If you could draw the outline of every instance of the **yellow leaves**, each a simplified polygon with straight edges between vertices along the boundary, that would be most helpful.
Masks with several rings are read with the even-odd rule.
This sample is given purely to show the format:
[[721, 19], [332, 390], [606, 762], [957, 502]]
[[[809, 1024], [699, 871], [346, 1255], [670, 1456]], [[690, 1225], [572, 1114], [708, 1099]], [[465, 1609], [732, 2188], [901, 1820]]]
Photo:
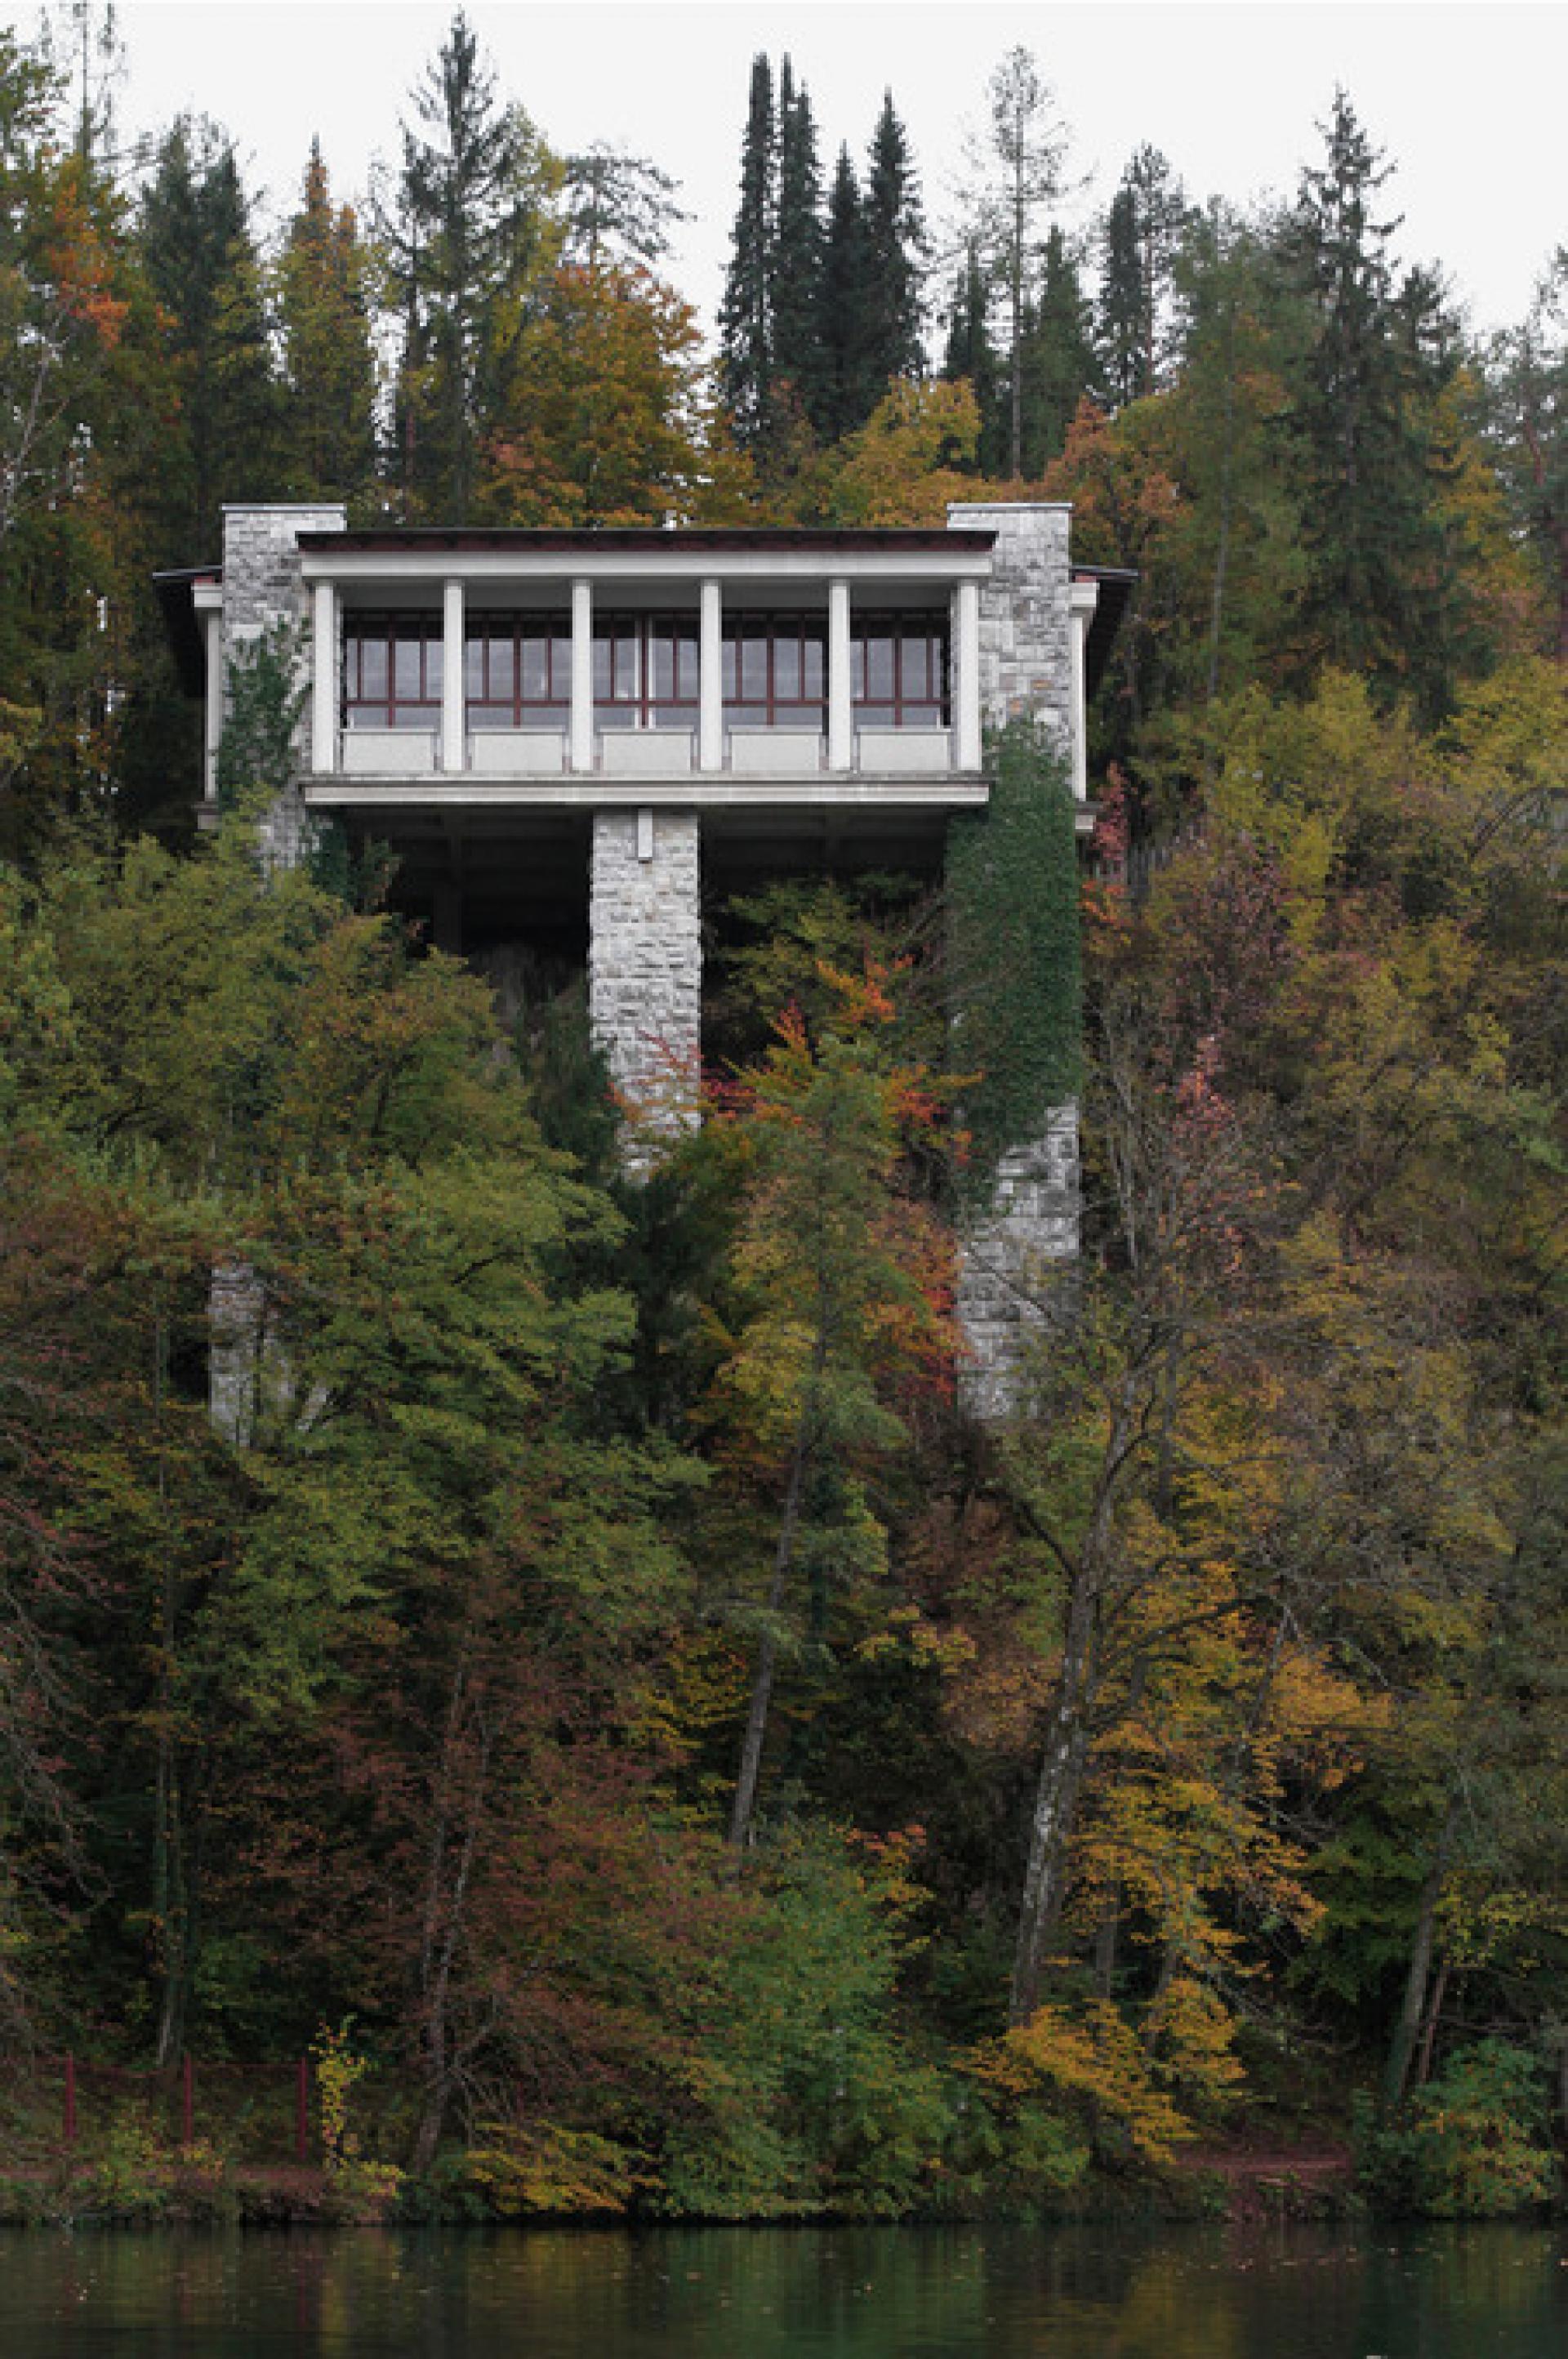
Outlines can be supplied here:
[[945, 524], [947, 502], [975, 497], [974, 475], [957, 471], [976, 456], [980, 421], [973, 387], [966, 381], [930, 380], [894, 383], [862, 429], [847, 438], [831, 462], [825, 506], [827, 521], [838, 526], [905, 527]]
[[940, 1628], [929, 1622], [915, 1604], [902, 1604], [890, 1609], [881, 1626], [862, 1638], [855, 1651], [862, 1661], [903, 1660], [946, 1676], [966, 1669], [975, 1661], [978, 1651], [973, 1638], [964, 1630], [951, 1626]]
[[1089, 2001], [1078, 2017], [1055, 2005], [1041, 2006], [1028, 2022], [975, 2056], [976, 2075], [1005, 2096], [1021, 2102], [1047, 2090], [1081, 2106], [1101, 2112], [1121, 2125], [1139, 2158], [1154, 2165], [1168, 2161], [1175, 2146], [1190, 2139], [1195, 2132], [1162, 2082], [1166, 2076], [1120, 2011], [1108, 2001]]
[[655, 2182], [627, 2147], [605, 2136], [547, 2120], [524, 2124], [481, 2124], [465, 2158], [465, 2170], [502, 2216], [523, 2213], [617, 2214], [625, 2212], [634, 2194]]

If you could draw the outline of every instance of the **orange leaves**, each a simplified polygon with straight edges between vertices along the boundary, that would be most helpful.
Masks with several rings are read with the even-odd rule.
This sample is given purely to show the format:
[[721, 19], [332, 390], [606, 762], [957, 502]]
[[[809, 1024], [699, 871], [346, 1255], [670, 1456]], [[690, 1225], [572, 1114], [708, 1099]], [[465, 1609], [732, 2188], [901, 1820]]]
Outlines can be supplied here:
[[79, 170], [63, 174], [57, 187], [46, 252], [47, 265], [54, 283], [61, 314], [86, 326], [106, 352], [116, 347], [131, 307], [114, 292], [122, 264], [92, 220]]

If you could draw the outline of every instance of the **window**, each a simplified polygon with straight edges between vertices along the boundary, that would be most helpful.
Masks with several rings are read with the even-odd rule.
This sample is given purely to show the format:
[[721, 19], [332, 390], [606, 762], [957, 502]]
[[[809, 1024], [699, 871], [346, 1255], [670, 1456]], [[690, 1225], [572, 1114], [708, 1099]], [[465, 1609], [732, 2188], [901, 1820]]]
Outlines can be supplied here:
[[696, 728], [699, 709], [699, 631], [696, 615], [605, 614], [595, 614], [593, 642], [593, 688], [596, 726], [600, 730]]
[[851, 696], [856, 723], [867, 727], [935, 729], [950, 725], [948, 629], [946, 617], [930, 613], [854, 613], [851, 623]]
[[343, 696], [346, 724], [351, 729], [438, 729], [441, 716], [443, 655], [441, 620], [436, 615], [401, 614], [396, 615], [351, 612], [346, 620]]
[[569, 618], [563, 614], [470, 612], [465, 622], [465, 699], [468, 726], [480, 730], [566, 730], [570, 719], [571, 635]]
[[722, 648], [722, 694], [724, 723], [730, 728], [789, 727], [824, 731], [827, 718], [827, 620], [821, 614], [734, 614], [724, 616]]

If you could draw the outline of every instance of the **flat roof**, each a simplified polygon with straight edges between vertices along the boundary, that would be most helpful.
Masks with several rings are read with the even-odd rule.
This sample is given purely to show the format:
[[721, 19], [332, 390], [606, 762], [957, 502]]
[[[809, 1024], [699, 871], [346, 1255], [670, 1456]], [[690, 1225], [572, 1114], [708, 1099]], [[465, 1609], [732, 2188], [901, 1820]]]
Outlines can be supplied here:
[[988, 554], [998, 538], [991, 529], [965, 527], [601, 527], [581, 528], [400, 527], [343, 531], [303, 531], [297, 538], [301, 549], [314, 554], [432, 551], [585, 553], [594, 550], [645, 556], [658, 552], [791, 551]]

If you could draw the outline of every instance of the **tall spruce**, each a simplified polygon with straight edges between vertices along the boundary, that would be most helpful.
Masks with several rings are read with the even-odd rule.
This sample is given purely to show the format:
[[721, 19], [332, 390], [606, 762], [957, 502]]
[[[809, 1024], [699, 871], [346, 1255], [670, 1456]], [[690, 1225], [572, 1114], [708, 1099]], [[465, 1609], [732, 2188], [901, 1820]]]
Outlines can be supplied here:
[[1293, 374], [1292, 429], [1303, 497], [1303, 532], [1309, 566], [1303, 606], [1309, 661], [1329, 660], [1394, 688], [1405, 679], [1421, 636], [1420, 590], [1433, 560], [1427, 473], [1429, 453], [1411, 399], [1416, 381], [1408, 321], [1401, 321], [1391, 246], [1399, 217], [1379, 217], [1379, 197], [1394, 169], [1370, 142], [1343, 90], [1336, 92], [1323, 164], [1304, 170], [1285, 249], [1308, 308], [1309, 329]]
[[777, 117], [778, 196], [771, 278], [773, 401], [775, 410], [789, 418], [804, 415], [816, 423], [820, 414], [825, 367], [818, 338], [818, 290], [824, 267], [820, 178], [814, 118], [807, 91], [795, 82], [788, 55], [781, 62]]
[[372, 264], [351, 207], [334, 207], [319, 141], [312, 141], [299, 209], [288, 223], [276, 272], [287, 412], [287, 486], [292, 495], [363, 503], [371, 497], [375, 473], [377, 376], [371, 326], [373, 295]]
[[395, 194], [379, 204], [377, 229], [387, 255], [391, 297], [402, 334], [395, 401], [396, 472], [407, 513], [462, 521], [473, 507], [485, 441], [504, 417], [520, 339], [560, 240], [552, 202], [561, 174], [522, 109], [499, 99], [493, 72], [461, 12], [414, 95], [415, 125], [403, 125], [403, 161]]
[[1099, 372], [1093, 337], [1091, 307], [1082, 287], [1077, 262], [1059, 225], [1053, 225], [1047, 239], [1037, 298], [1026, 313], [1023, 356], [1023, 468], [1028, 476], [1036, 477], [1064, 449], [1067, 429], [1085, 396], [1098, 390]]
[[838, 440], [864, 421], [875, 401], [866, 341], [866, 232], [860, 190], [848, 147], [840, 148], [829, 193], [821, 272], [817, 290], [816, 335], [821, 359], [819, 407], [814, 422], [825, 440]]
[[740, 203], [731, 236], [732, 248], [719, 314], [719, 367], [721, 386], [740, 443], [754, 451], [765, 440], [773, 419], [773, 356], [772, 277], [778, 197], [773, 73], [766, 53], [759, 53], [752, 61], [747, 121], [741, 152]]
[[1181, 181], [1163, 155], [1145, 143], [1136, 150], [1124, 170], [1101, 229], [1102, 277], [1098, 314], [1099, 341], [1107, 386], [1118, 408], [1157, 390], [1167, 381], [1171, 359], [1175, 266], [1188, 209]]
[[873, 405], [892, 380], [920, 376], [925, 367], [921, 271], [926, 240], [918, 182], [903, 126], [894, 110], [891, 91], [884, 97], [870, 147], [863, 207], [864, 335], [867, 372], [874, 384]]
[[992, 341], [989, 329], [989, 288], [977, 245], [968, 244], [949, 304], [941, 375], [945, 379], [968, 381], [972, 386], [981, 422], [976, 462], [980, 474], [992, 477], [1001, 472], [1006, 455], [1007, 419], [1002, 362]]
[[140, 239], [148, 279], [170, 322], [169, 341], [179, 372], [186, 476], [183, 494], [170, 486], [175, 508], [168, 526], [169, 557], [188, 561], [193, 549], [217, 547], [222, 501], [274, 497], [279, 488], [283, 462], [281, 388], [276, 375], [262, 270], [234, 147], [227, 134], [205, 119], [183, 115], [161, 141], [141, 209]]

